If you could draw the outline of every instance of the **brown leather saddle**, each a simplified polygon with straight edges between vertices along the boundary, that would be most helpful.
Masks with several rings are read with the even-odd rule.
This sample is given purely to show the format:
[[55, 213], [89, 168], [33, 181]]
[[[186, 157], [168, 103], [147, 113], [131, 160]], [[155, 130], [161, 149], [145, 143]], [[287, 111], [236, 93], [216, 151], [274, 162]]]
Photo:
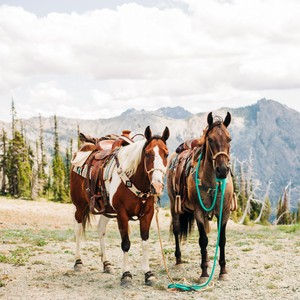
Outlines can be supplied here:
[[183, 143], [176, 149], [177, 155], [177, 162], [174, 168], [173, 173], [174, 171], [173, 180], [173, 185], [175, 188], [176, 197], [175, 198], [175, 213], [180, 213], [180, 214], [184, 213], [184, 204], [187, 197], [187, 188], [186, 179], [190, 171], [191, 166], [191, 162], [195, 159], [195, 156], [198, 156], [199, 149], [198, 144], [198, 139], [188, 139]]
[[[88, 169], [87, 176], [85, 182], [85, 189], [87, 194], [90, 199], [90, 210], [92, 214], [104, 214], [106, 210], [105, 207], [109, 206], [108, 196], [103, 179], [103, 171], [107, 164], [113, 157], [121, 146], [125, 146], [134, 141], [129, 138], [130, 131], [123, 131], [121, 136], [113, 135], [109, 135], [103, 138], [99, 139], [93, 138], [89, 136], [85, 136], [84, 134], [80, 133], [80, 139], [83, 143], [79, 150], [82, 151], [93, 151], [85, 163], [88, 165]], [[114, 138], [112, 139], [107, 139], [107, 137]]]

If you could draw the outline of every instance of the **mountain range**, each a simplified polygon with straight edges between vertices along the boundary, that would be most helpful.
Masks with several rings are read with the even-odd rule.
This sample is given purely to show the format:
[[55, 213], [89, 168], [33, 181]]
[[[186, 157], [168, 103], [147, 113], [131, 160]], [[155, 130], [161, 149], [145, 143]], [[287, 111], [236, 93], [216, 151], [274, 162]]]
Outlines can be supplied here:
[[[252, 167], [255, 175], [255, 179], [259, 179], [261, 183], [259, 194], [263, 195], [269, 181], [272, 182], [270, 196], [273, 207], [283, 192], [283, 188], [291, 179], [293, 188], [300, 186], [300, 180], [299, 176], [300, 166], [300, 114], [294, 110], [272, 100], [261, 99], [254, 105], [234, 109], [230, 108], [222, 108], [212, 113], [225, 118], [228, 110], [232, 116], [232, 122], [228, 128], [232, 138], [231, 147], [232, 160], [244, 161], [249, 159], [250, 153], [253, 160]], [[167, 125], [170, 130], [170, 137], [168, 141], [168, 146], [171, 152], [186, 139], [192, 137], [200, 137], [207, 124], [207, 113], [192, 114], [181, 107], [172, 108], [169, 107], [150, 112], [146, 111], [129, 110], [117, 117], [108, 119], [86, 120], [57, 117], [61, 151], [64, 152], [71, 137], [76, 143], [77, 137], [77, 126], [79, 125], [81, 132], [96, 137], [100, 137], [110, 133], [120, 134], [125, 129], [132, 131], [131, 135], [138, 133], [144, 133], [145, 129], [149, 124], [153, 134], [161, 133]], [[45, 145], [47, 149], [49, 159], [52, 152], [54, 137], [54, 117], [42, 118], [45, 137]], [[34, 144], [39, 135], [39, 117], [23, 120], [27, 139]], [[292, 207], [297, 207], [300, 192], [295, 188], [292, 192], [291, 203]], [[0, 122], [0, 129], [3, 128], [10, 133], [10, 123]]]

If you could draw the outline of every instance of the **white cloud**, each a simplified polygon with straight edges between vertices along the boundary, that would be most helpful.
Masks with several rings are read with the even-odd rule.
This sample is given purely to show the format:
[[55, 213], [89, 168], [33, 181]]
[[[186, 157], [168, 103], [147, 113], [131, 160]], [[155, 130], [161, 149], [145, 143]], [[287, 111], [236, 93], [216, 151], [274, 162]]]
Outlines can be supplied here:
[[[73, 114], [77, 115], [76, 108], [90, 116], [97, 112], [89, 113], [94, 103], [99, 109], [98, 114], [113, 116], [131, 107], [149, 109], [155, 109], [159, 107], [180, 105], [192, 110], [218, 103], [222, 106], [234, 106], [257, 101], [259, 95], [268, 91], [291, 89], [297, 90], [300, 86], [300, 60], [299, 56], [300, 36], [300, 2], [295, 0], [238, 0], [230, 2], [213, 0], [176, 0], [190, 5], [188, 13], [176, 8], [161, 9], [145, 7], [132, 3], [122, 5], [116, 10], [105, 9], [90, 11], [80, 15], [74, 12], [70, 14], [51, 13], [41, 19], [19, 7], [0, 5], [0, 97], [8, 98], [10, 94], [18, 93], [18, 99], [40, 110], [57, 110], [60, 105], [72, 105]], [[82, 76], [88, 84], [77, 85], [72, 89], [63, 86], [60, 80], [69, 76]], [[28, 99], [24, 99], [19, 91], [34, 78], [49, 76], [53, 79], [47, 82], [43, 81], [28, 88]], [[62, 106], [60, 112], [67, 115], [67, 110]], [[196, 105], [199, 101], [204, 105]]]
[[42, 103], [46, 105], [48, 107], [53, 109], [54, 106], [61, 103], [69, 102], [71, 101], [73, 97], [69, 95], [66, 91], [57, 87], [57, 82], [53, 81], [49, 81], [51, 82], [44, 82], [40, 83], [32, 89], [29, 90], [29, 96], [30, 94], [29, 102], [32, 103]]

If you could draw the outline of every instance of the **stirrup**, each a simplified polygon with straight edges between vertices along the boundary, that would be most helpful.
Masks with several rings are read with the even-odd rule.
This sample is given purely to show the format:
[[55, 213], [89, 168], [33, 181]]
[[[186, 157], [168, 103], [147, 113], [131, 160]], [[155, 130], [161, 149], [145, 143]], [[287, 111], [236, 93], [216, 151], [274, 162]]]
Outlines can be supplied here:
[[175, 209], [174, 207], [175, 213], [183, 214], [184, 212], [182, 210], [181, 200], [181, 196], [180, 195], [176, 195], [175, 200]]
[[[96, 215], [99, 214], [104, 214], [105, 212], [105, 207], [103, 203], [101, 203], [102, 199], [101, 201], [101, 196], [100, 197], [94, 196], [93, 196], [89, 199], [91, 199], [90, 208], [91, 213]], [[99, 198], [100, 198], [99, 202], [96, 201], [96, 197]]]

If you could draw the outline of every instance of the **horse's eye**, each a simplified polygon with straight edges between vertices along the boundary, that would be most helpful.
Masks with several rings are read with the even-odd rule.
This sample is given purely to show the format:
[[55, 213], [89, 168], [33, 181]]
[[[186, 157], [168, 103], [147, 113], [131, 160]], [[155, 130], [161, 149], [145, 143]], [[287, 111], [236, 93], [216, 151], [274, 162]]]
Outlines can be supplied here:
[[228, 138], [228, 143], [229, 143], [233, 140], [231, 138]]
[[165, 158], [167, 158], [169, 155], [170, 154], [165, 154]]
[[149, 154], [147, 153], [145, 153], [145, 157], [148, 158], [149, 158]]
[[213, 139], [209, 138], [208, 139], [209, 144], [213, 144]]

